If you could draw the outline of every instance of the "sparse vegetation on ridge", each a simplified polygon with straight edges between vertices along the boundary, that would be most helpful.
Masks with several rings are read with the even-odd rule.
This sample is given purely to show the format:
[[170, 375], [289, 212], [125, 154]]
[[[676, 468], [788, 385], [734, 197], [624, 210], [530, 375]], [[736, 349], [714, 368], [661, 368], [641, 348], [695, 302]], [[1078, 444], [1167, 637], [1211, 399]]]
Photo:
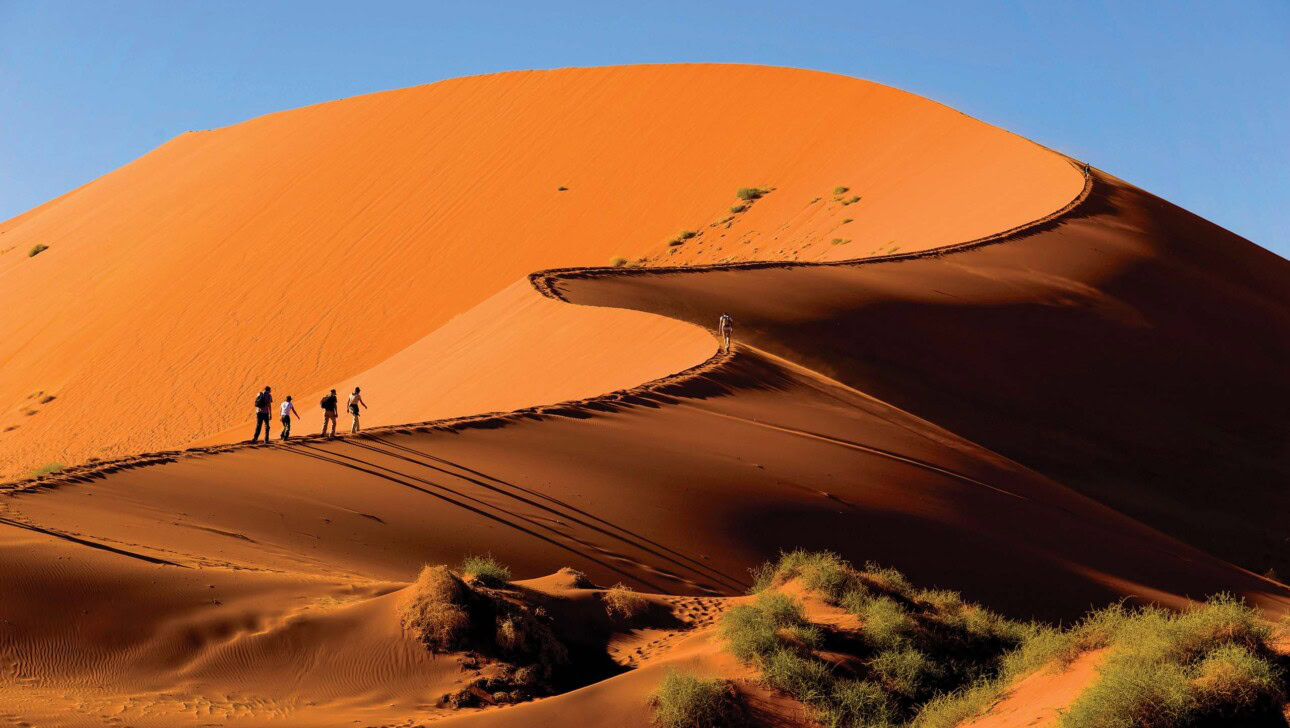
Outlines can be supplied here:
[[843, 206], [848, 206], [857, 202], [863, 199], [859, 196], [853, 196], [841, 201]]
[[735, 689], [728, 680], [702, 680], [691, 674], [671, 670], [664, 677], [658, 689], [650, 698], [655, 711], [653, 723], [661, 728], [713, 728], [738, 725], [740, 712]]
[[[1098, 677], [1060, 719], [1067, 728], [1150, 725], [1172, 728], [1216, 720], [1241, 721], [1274, 714], [1285, 698], [1286, 678], [1268, 644], [1274, 628], [1241, 602], [1223, 594], [1180, 614], [1157, 608], [1130, 609], [1119, 604], [1093, 613], [1066, 630], [1006, 619], [945, 590], [916, 589], [900, 572], [870, 563], [859, 570], [835, 554], [796, 551], [753, 571], [755, 602], [727, 612], [722, 628], [732, 654], [759, 667], [767, 684], [802, 701], [828, 726], [908, 726], [948, 728], [985, 712], [1017, 679], [1046, 667], [1065, 667], [1090, 649], [1110, 648]], [[841, 636], [807, 622], [799, 602], [777, 590], [794, 579], [819, 598], [860, 618], [861, 666], [845, 673], [815, 654]]]
[[849, 191], [850, 188], [846, 186], [837, 186], [833, 189], [832, 193], [839, 196]]
[[628, 258], [620, 256], [616, 256], [610, 259], [611, 266], [616, 267], [625, 267], [628, 263]]
[[735, 192], [738, 198], [747, 202], [759, 199], [770, 192], [769, 188], [749, 187], [741, 187]]
[[467, 556], [459, 567], [460, 573], [468, 580], [472, 579], [487, 586], [498, 587], [511, 580], [511, 573], [509, 568], [499, 562], [489, 554]]
[[624, 584], [619, 582], [607, 590], [603, 595], [603, 600], [607, 613], [611, 616], [616, 616], [623, 619], [631, 619], [643, 611], [647, 605], [645, 598]]
[[30, 477], [38, 477], [53, 474], [63, 470], [65, 466], [62, 463], [52, 462], [35, 469], [30, 472]]
[[31, 248], [28, 253], [28, 257], [33, 257], [50, 248], [49, 246], [44, 244], [37, 244]]
[[[477, 705], [480, 701], [496, 703], [514, 702], [553, 692], [558, 669], [569, 662], [569, 649], [556, 637], [550, 618], [542, 607], [531, 604], [523, 593], [505, 585], [501, 573], [509, 577], [509, 571], [490, 557], [469, 557], [465, 562], [475, 571], [460, 574], [442, 565], [425, 565], [414, 583], [407, 588], [399, 607], [400, 622], [403, 628], [433, 653], [470, 650], [469, 659], [476, 664], [481, 660], [498, 663], [493, 677], [472, 679], [462, 690], [443, 696], [443, 702], [454, 707]], [[492, 572], [490, 577], [480, 579], [482, 571]]]
[[729, 208], [729, 211], [736, 214], [741, 213], [749, 209], [749, 205], [745, 204], [737, 204]]

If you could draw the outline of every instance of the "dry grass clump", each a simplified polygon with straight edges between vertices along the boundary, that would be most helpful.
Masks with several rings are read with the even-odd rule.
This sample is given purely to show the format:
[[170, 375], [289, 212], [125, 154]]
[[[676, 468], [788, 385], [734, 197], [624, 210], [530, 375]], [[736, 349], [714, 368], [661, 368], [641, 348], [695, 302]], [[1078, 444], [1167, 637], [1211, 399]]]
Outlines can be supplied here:
[[626, 585], [620, 582], [607, 589], [602, 597], [607, 612], [611, 617], [615, 616], [625, 619], [630, 619], [643, 612], [647, 605], [646, 599]]
[[610, 259], [611, 266], [616, 267], [622, 267], [626, 266], [629, 262], [627, 258], [620, 256], [616, 256]]
[[693, 675], [672, 670], [665, 675], [658, 689], [650, 698], [655, 711], [654, 724], [663, 728], [714, 728], [740, 724], [741, 713], [736, 690], [728, 680], [702, 680]]
[[400, 608], [400, 618], [402, 626], [413, 634], [433, 652], [445, 652], [461, 647], [471, 622], [466, 609], [467, 588], [460, 579], [445, 566], [427, 566], [423, 568], [414, 584], [410, 587], [409, 596]]
[[850, 188], [846, 186], [838, 186], [833, 189], [833, 195], [841, 195], [849, 191]]
[[593, 588], [594, 584], [585, 573], [579, 570], [567, 566], [559, 569], [557, 573], [571, 578], [572, 586], [576, 588]]
[[48, 249], [49, 246], [42, 244], [37, 244], [31, 248], [28, 253], [28, 257], [33, 257]]
[[736, 194], [738, 198], [746, 202], [750, 202], [754, 200], [759, 199], [770, 192], [768, 188], [748, 187], [742, 187], [737, 190]]

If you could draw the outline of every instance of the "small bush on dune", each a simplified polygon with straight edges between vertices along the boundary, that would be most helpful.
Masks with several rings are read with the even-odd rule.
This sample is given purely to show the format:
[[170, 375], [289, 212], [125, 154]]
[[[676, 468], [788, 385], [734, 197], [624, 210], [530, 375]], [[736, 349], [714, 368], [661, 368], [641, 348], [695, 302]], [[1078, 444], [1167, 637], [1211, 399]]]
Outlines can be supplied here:
[[603, 600], [607, 611], [610, 616], [617, 616], [624, 619], [631, 619], [643, 611], [647, 605], [645, 598], [621, 582], [613, 586], [604, 593]]
[[625, 267], [628, 263], [628, 259], [620, 256], [612, 257], [610, 261], [611, 266], [616, 267]]
[[745, 211], [750, 207], [746, 204], [738, 204], [729, 208], [730, 212], [737, 214]]
[[37, 244], [31, 248], [28, 253], [28, 257], [33, 257], [48, 249], [49, 246], [42, 244]]
[[736, 194], [738, 198], [747, 202], [759, 199], [769, 192], [770, 190], [764, 188], [750, 187], [742, 187], [737, 190]]
[[449, 651], [460, 645], [469, 627], [470, 620], [465, 607], [466, 587], [446, 566], [427, 566], [421, 571], [416, 582], [410, 587], [409, 596], [400, 609], [401, 625], [413, 634], [433, 652]]
[[841, 201], [843, 206], [848, 206], [857, 202], [861, 200], [861, 196], [853, 196]]
[[838, 186], [833, 189], [833, 195], [841, 195], [849, 191], [850, 188], [846, 186]]
[[468, 556], [464, 559], [459, 567], [460, 573], [467, 579], [472, 579], [484, 585], [494, 587], [501, 586], [510, 581], [511, 575], [509, 568], [497, 561], [489, 554]]
[[63, 470], [65, 466], [63, 464], [54, 462], [56, 463], [49, 463], [33, 470], [30, 474], [30, 477], [36, 477], [53, 474]]
[[654, 723], [662, 728], [713, 728], [737, 725], [740, 712], [737, 700], [737, 693], [730, 682], [722, 680], [702, 680], [690, 674], [670, 670], [650, 700], [655, 710]]
[[558, 570], [559, 574], [570, 577], [572, 581], [572, 585], [576, 588], [590, 588], [594, 585], [586, 574], [579, 570], [566, 566]]

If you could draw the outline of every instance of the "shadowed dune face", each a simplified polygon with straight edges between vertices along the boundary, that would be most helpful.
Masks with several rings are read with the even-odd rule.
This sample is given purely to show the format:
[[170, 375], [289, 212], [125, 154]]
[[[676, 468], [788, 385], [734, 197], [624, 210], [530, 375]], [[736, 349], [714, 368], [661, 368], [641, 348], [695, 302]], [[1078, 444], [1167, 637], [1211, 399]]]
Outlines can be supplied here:
[[1101, 175], [1086, 201], [1058, 221], [1020, 237], [962, 252], [892, 263], [724, 271], [657, 273], [588, 279], [557, 278], [558, 291], [575, 303], [634, 307], [701, 324], [729, 310], [740, 339], [809, 367], [939, 425], [1176, 536], [1255, 571], [1290, 569], [1287, 558], [1288, 462], [1290, 382], [1283, 373], [1290, 356], [1290, 303], [1285, 289], [1290, 263], [1167, 202]]
[[[907, 250], [997, 231], [1047, 213], [1072, 197], [1079, 181], [1061, 159], [1029, 142], [907, 93], [850, 78], [790, 69], [694, 65], [559, 70], [466, 78], [272, 114], [227, 128], [184, 134], [137, 161], [0, 226], [0, 321], [0, 476], [13, 477], [52, 461], [69, 463], [178, 446], [214, 435], [248, 418], [255, 393], [267, 382], [281, 394], [310, 395], [382, 364], [535, 269], [657, 254], [679, 229], [703, 227], [734, 203], [740, 186], [774, 186], [730, 231], [754, 257], [792, 257], [776, 250], [825, 235], [845, 218], [840, 210], [801, 216], [812, 200], [846, 184], [865, 201], [845, 207], [852, 245], [828, 246], [830, 257], [853, 257], [896, 236]], [[589, 396], [599, 390], [578, 387], [571, 355], [564, 376], [533, 376], [440, 410], [415, 380], [385, 380], [373, 399], [415, 399], [437, 416]], [[645, 379], [683, 368], [692, 352], [661, 350]], [[433, 351], [462, 361], [473, 355], [446, 345]], [[730, 253], [697, 253], [698, 241], [684, 255], [699, 262]], [[631, 351], [622, 358], [647, 366], [650, 355]], [[22, 254], [37, 242], [50, 248], [33, 259]]]

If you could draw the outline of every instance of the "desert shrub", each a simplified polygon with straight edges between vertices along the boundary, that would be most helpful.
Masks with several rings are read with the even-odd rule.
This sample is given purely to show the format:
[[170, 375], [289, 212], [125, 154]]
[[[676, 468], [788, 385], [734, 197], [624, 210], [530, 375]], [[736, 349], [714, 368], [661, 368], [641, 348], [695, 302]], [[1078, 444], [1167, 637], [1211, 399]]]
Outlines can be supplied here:
[[603, 601], [609, 616], [617, 616], [624, 619], [631, 619], [644, 610], [647, 605], [645, 598], [621, 582], [609, 588], [603, 595]]
[[511, 573], [509, 568], [497, 561], [489, 554], [482, 555], [470, 555], [463, 560], [458, 569], [464, 578], [474, 580], [483, 585], [495, 587], [503, 585], [511, 580]]
[[861, 200], [861, 196], [853, 196], [841, 201], [843, 206], [848, 206], [857, 202]]
[[28, 257], [33, 257], [48, 249], [49, 246], [42, 244], [37, 244], [31, 248], [28, 253]]
[[569, 188], [566, 186], [559, 186], [556, 191], [567, 191]]
[[467, 588], [456, 575], [452, 574], [446, 566], [432, 566], [426, 565], [421, 571], [415, 583], [409, 587], [409, 593], [400, 609], [401, 624], [433, 652], [450, 650], [460, 646], [470, 625], [469, 617], [465, 605]]
[[566, 566], [558, 570], [559, 574], [571, 577], [572, 585], [576, 588], [592, 588], [594, 585], [586, 574], [579, 570]]
[[1061, 723], [1068, 728], [1092, 726], [1182, 726], [1219, 721], [1238, 723], [1273, 714], [1285, 698], [1285, 676], [1275, 663], [1268, 642], [1273, 636], [1273, 626], [1261, 619], [1255, 610], [1229, 595], [1218, 595], [1202, 605], [1178, 614], [1151, 607], [1130, 612], [1122, 608], [1100, 622], [1114, 631], [1107, 640], [1111, 650], [1096, 682], [1075, 701]]
[[676, 239], [683, 240], [687, 240], [692, 238], [696, 236], [698, 232], [691, 230], [684, 230], [677, 234]]
[[691, 674], [679, 672], [672, 670], [665, 675], [658, 689], [650, 699], [654, 709], [654, 723], [662, 728], [713, 728], [738, 724], [739, 710], [736, 691], [730, 682], [722, 680], [702, 680]]
[[736, 194], [739, 199], [749, 202], [761, 198], [771, 190], [763, 188], [751, 187], [742, 187], [737, 190]]
[[63, 470], [65, 466], [62, 463], [52, 462], [39, 467], [31, 471], [30, 476], [32, 477], [36, 477], [53, 474]]
[[737, 204], [729, 208], [730, 212], [736, 214], [744, 212], [750, 207], [746, 204]]
[[854, 218], [846, 218], [842, 220], [841, 224], [847, 224], [851, 222], [853, 222]]
[[628, 263], [628, 259], [620, 256], [615, 257], [611, 258], [610, 263], [613, 267], [625, 267]]
[[833, 190], [833, 195], [841, 195], [849, 191], [850, 188], [846, 186], [836, 186]]
[[840, 238], [832, 238], [831, 243], [835, 245], [839, 245], [845, 242], [844, 239]]
[[525, 660], [535, 660], [544, 677], [549, 676], [552, 668], [568, 662], [568, 650], [557, 638], [548, 624], [538, 619], [533, 613], [521, 609], [501, 610], [495, 618], [496, 630], [493, 643], [505, 653], [523, 656]]

